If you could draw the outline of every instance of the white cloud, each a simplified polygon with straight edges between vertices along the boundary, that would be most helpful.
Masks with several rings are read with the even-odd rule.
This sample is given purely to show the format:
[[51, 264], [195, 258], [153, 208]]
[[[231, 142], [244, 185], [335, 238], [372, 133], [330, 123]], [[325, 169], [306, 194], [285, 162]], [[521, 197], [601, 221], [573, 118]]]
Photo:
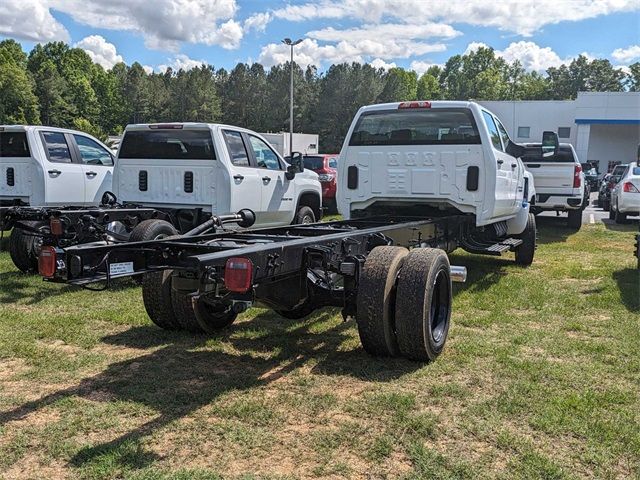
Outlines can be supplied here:
[[143, 35], [146, 45], [151, 48], [167, 50], [177, 50], [181, 42], [199, 43], [207, 45], [218, 45], [227, 49], [237, 48], [243, 36], [242, 26], [234, 20], [237, 10], [236, 0], [155, 0], [151, 2], [147, 0], [112, 0], [107, 2], [98, 0], [42, 0], [41, 2], [72, 17], [76, 22], [98, 28], [133, 31]]
[[65, 27], [52, 16], [46, 3], [38, 0], [2, 0], [0, 3], [0, 35], [26, 40], [40, 42], [45, 42], [57, 40], [68, 42], [70, 38], [69, 34]]
[[258, 32], [264, 32], [267, 26], [271, 21], [273, 17], [270, 13], [266, 12], [267, 13], [257, 13], [251, 16], [244, 20], [243, 25], [245, 31], [249, 31], [254, 30]]
[[83, 49], [90, 57], [92, 61], [99, 64], [106, 69], [110, 69], [117, 63], [123, 62], [123, 57], [117, 54], [116, 46], [106, 41], [105, 38], [99, 35], [92, 35], [87, 37], [86, 37], [75, 44], [74, 47]]
[[[172, 68], [172, 70], [177, 71], [181, 69], [187, 71], [192, 69], [203, 65], [209, 63], [204, 60], [196, 60], [191, 58], [184, 54], [177, 54], [172, 59], [168, 59], [168, 63], [160, 65], [159, 64], [157, 68], [159, 72], [164, 72], [168, 67]], [[142, 67], [145, 68], [145, 72], [147, 67]]]
[[142, 67], [144, 71], [148, 74], [154, 73], [153, 72], [154, 70], [152, 66], [147, 65], [143, 65]]
[[[330, 27], [308, 32], [303, 42], [294, 49], [296, 62], [304, 66], [311, 64], [318, 66], [327, 63], [355, 62], [362, 63], [376, 59], [382, 61], [399, 58], [405, 58], [446, 50], [446, 45], [439, 42], [425, 42], [428, 37], [452, 38], [461, 34], [448, 25], [429, 23], [421, 25], [386, 24], [369, 25], [341, 30]], [[262, 48], [258, 61], [268, 67], [289, 61], [290, 49], [287, 45], [272, 43]]]
[[539, 47], [536, 43], [528, 41], [512, 42], [504, 51], [497, 51], [496, 54], [503, 57], [508, 62], [512, 62], [518, 60], [526, 70], [531, 71], [543, 72], [552, 67], [559, 67], [561, 64], [570, 62], [573, 58], [561, 59], [558, 54], [549, 47]]
[[388, 70], [392, 68], [396, 68], [397, 66], [395, 62], [392, 62], [388, 63], [383, 60], [379, 58], [377, 58], [370, 62], [371, 66], [377, 69], [380, 68], [385, 69], [383, 70]]
[[640, 59], [640, 45], [632, 45], [626, 48], [618, 48], [613, 51], [611, 55], [615, 60], [624, 64], [628, 64]]
[[430, 68], [434, 66], [443, 67], [443, 64], [438, 64], [432, 63], [425, 61], [411, 61], [409, 69], [415, 71], [420, 77]]
[[[511, 63], [517, 60], [521, 63], [524, 69], [530, 71], [544, 72], [551, 67], [557, 67], [564, 63], [570, 63], [573, 57], [563, 59], [554, 51], [549, 47], [541, 47], [535, 43], [530, 41], [519, 41], [510, 43], [503, 51], [495, 50], [496, 56], [502, 57], [506, 61]], [[491, 48], [487, 44], [480, 42], [470, 42], [464, 52], [465, 55], [477, 51], [480, 47]], [[589, 58], [588, 54], [584, 53], [582, 54]]]
[[425, 18], [451, 23], [463, 23], [480, 26], [492, 27], [526, 36], [530, 35], [547, 25], [560, 23], [564, 21], [577, 21], [617, 12], [631, 11], [640, 9], [639, 0], [575, 0], [569, 1], [547, 0], [538, 0], [534, 2], [524, 2], [520, 0], [506, 0], [490, 2], [483, 0], [470, 0], [454, 2], [446, 0], [322, 0], [299, 5], [289, 5], [273, 12], [276, 17], [294, 21], [328, 18], [332, 19], [349, 18], [360, 19], [369, 22], [379, 22], [389, 18], [401, 20], [406, 23], [420, 24]]

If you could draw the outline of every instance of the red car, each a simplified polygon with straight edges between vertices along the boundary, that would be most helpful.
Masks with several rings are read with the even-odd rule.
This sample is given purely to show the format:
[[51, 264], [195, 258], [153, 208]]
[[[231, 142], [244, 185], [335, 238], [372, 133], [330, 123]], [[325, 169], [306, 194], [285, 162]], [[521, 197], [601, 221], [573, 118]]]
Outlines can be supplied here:
[[329, 213], [337, 213], [336, 196], [336, 184], [338, 154], [319, 154], [315, 155], [306, 155], [303, 157], [304, 163], [304, 167], [317, 173], [321, 182], [323, 206], [327, 208]]

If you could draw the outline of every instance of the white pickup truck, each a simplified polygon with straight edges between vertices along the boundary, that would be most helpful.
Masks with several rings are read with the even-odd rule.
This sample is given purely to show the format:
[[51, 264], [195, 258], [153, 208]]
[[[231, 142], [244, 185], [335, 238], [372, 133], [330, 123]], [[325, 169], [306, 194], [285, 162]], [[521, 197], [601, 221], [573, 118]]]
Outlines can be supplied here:
[[[522, 158], [526, 169], [533, 175], [536, 188], [536, 198], [531, 210], [535, 214], [545, 211], [567, 212], [567, 225], [574, 230], [580, 230], [582, 222], [582, 212], [586, 205], [585, 198], [585, 180], [582, 166], [572, 145], [568, 144], [558, 144], [557, 153], [544, 156], [542, 150], [542, 144], [531, 143], [526, 145], [527, 151]], [[549, 136], [550, 145], [558, 140]]]
[[[251, 222], [240, 223], [264, 227], [314, 223], [322, 216], [321, 188], [317, 174], [304, 168], [301, 154], [289, 166], [259, 134], [239, 127], [215, 124], [194, 123], [132, 124], [127, 126], [116, 157], [111, 190], [80, 203], [68, 195], [54, 204], [45, 204], [47, 208], [17, 206], [5, 211], [5, 225], [13, 228], [10, 245], [13, 261], [20, 270], [27, 271], [36, 268], [37, 252], [32, 233], [48, 236], [46, 243], [62, 246], [106, 240], [113, 241], [142, 240], [191, 231], [215, 215], [224, 215], [245, 209], [253, 211]], [[54, 177], [67, 175], [67, 170], [57, 165], [44, 168]], [[74, 205], [70, 208], [55, 208], [48, 205]], [[42, 205], [32, 199], [21, 204]], [[66, 183], [66, 190], [74, 188], [74, 184]], [[59, 143], [55, 154], [64, 149]]]
[[20, 206], [59, 206], [72, 205], [79, 206], [98, 205], [104, 193], [111, 189], [114, 157], [105, 145], [90, 135], [73, 130], [41, 126], [11, 125], [13, 126], [0, 126], [0, 207]]
[[[470, 251], [490, 249], [498, 253], [515, 249], [517, 263], [528, 264], [533, 260], [535, 245], [535, 219], [529, 213], [529, 206], [535, 195], [534, 184], [519, 158], [524, 151], [523, 147], [512, 142], [499, 119], [493, 114], [476, 103], [460, 101], [435, 101], [393, 103], [365, 106], [357, 112], [340, 153], [338, 184], [347, 187], [338, 189], [338, 206], [345, 219], [391, 214], [416, 216], [454, 214], [473, 217], [474, 230], [461, 241], [443, 247], [446, 251], [461, 246]], [[522, 237], [525, 241], [517, 246], [509, 246], [508, 236]]]

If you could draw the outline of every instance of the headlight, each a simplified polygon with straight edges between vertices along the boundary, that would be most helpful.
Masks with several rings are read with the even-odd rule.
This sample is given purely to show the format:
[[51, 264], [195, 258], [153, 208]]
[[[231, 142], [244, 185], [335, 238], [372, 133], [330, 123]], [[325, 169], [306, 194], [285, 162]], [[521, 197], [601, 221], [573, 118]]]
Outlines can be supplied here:
[[319, 174], [318, 177], [320, 182], [329, 182], [333, 180], [334, 179], [334, 175], [332, 174]]

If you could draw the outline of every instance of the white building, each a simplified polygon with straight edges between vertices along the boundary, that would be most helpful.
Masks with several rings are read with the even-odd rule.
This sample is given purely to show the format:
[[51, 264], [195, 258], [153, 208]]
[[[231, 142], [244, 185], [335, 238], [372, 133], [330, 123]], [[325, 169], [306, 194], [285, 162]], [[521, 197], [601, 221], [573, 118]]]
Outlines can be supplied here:
[[[293, 133], [293, 151], [305, 154], [317, 154], [319, 137], [317, 134]], [[278, 133], [260, 133], [282, 156], [289, 156], [289, 132], [282, 132]]]
[[611, 171], [614, 165], [636, 160], [638, 146], [640, 142], [640, 92], [580, 92], [576, 100], [560, 101], [482, 101], [478, 102], [496, 114], [502, 121], [512, 139], [517, 143], [540, 142], [543, 130], [551, 130], [557, 132], [561, 142], [570, 143], [574, 146], [581, 162], [594, 164], [600, 173]]

